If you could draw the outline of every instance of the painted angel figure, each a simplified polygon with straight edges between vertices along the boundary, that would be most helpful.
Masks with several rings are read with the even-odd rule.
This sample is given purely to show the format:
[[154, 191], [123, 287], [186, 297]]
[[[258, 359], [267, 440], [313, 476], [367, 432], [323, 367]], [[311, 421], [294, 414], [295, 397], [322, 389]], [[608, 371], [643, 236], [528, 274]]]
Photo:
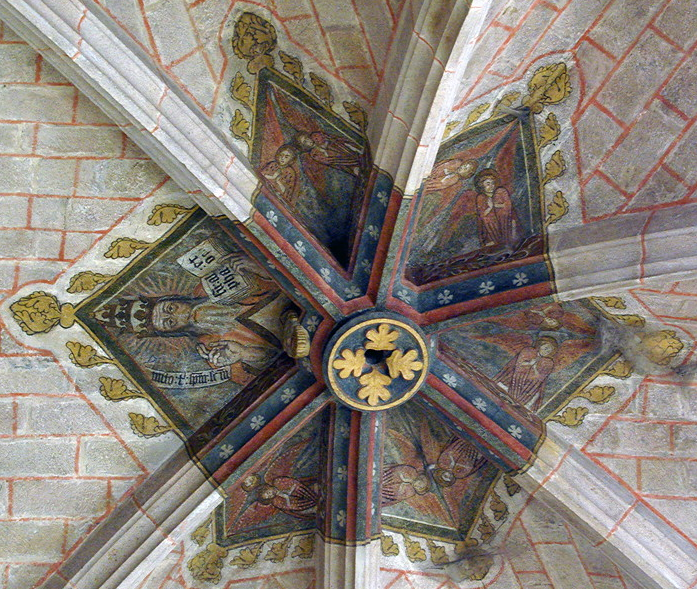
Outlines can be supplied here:
[[450, 440], [440, 453], [433, 469], [433, 478], [440, 487], [449, 487], [455, 484], [457, 480], [465, 479], [471, 476], [486, 464], [486, 459], [477, 450], [473, 445], [453, 435]]
[[492, 319], [492, 322], [517, 330], [552, 331], [566, 331], [585, 336], [594, 336], [596, 328], [585, 321], [582, 317], [563, 308], [561, 304], [555, 302], [530, 308], [510, 315]]
[[294, 139], [302, 151], [308, 154], [313, 161], [319, 164], [337, 169], [350, 175], [359, 177], [365, 165], [365, 156], [361, 148], [355, 143], [345, 138], [320, 131], [311, 133], [299, 132]]
[[383, 473], [382, 479], [381, 494], [382, 505], [392, 505], [403, 501], [417, 495], [423, 495], [427, 493], [431, 490], [431, 481], [424, 471], [407, 464], [398, 464], [387, 467]]
[[499, 175], [492, 167], [482, 170], [475, 176], [474, 184], [477, 191], [476, 202], [476, 208], [480, 242], [482, 247], [495, 246], [512, 246], [518, 238], [518, 228], [519, 222], [508, 191], [501, 183]]
[[297, 173], [293, 166], [297, 160], [297, 152], [293, 146], [286, 144], [278, 148], [273, 161], [268, 162], [260, 171], [261, 174], [275, 191], [287, 205], [291, 206], [295, 205], [299, 196], [299, 189]]

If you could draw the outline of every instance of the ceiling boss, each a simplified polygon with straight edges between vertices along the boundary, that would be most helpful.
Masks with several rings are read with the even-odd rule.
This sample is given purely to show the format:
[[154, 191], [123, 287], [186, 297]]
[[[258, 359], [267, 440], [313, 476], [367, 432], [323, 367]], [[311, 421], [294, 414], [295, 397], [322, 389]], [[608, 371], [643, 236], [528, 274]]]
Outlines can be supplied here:
[[423, 383], [428, 372], [429, 357], [427, 345], [420, 329], [404, 318], [394, 314], [371, 312], [349, 321], [337, 330], [325, 348], [324, 363], [325, 379], [329, 387], [339, 400], [346, 405], [362, 411], [379, 411], [402, 404], [412, 397]]

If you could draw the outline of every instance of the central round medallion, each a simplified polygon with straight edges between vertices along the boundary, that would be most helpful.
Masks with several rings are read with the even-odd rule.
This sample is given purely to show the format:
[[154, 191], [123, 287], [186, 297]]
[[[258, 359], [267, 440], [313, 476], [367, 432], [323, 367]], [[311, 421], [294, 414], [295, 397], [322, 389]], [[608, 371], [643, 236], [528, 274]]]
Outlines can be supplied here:
[[341, 326], [333, 335], [325, 347], [324, 356], [325, 380], [332, 391], [342, 403], [362, 411], [380, 411], [403, 403], [415, 394], [423, 383], [428, 373], [429, 354], [425, 339], [419, 327], [403, 317], [392, 313], [372, 311], [355, 318]]

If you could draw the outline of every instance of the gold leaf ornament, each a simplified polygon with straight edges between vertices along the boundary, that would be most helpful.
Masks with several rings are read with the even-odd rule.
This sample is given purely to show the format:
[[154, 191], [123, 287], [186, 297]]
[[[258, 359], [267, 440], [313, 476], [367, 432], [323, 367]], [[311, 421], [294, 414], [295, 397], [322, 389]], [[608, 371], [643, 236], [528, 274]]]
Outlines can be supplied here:
[[230, 124], [230, 130], [234, 137], [245, 141], [251, 150], [251, 138], [249, 134], [250, 124], [244, 117], [242, 113], [239, 109], [236, 109]]
[[514, 103], [518, 100], [521, 94], [520, 92], [515, 91], [506, 94], [498, 101], [494, 107], [490, 118], [495, 116], [501, 112], [505, 108], [511, 108]]
[[214, 543], [210, 543], [205, 549], [194, 556], [189, 562], [187, 566], [194, 579], [198, 581], [207, 581], [213, 583], [218, 583], [221, 579], [221, 571], [224, 563], [223, 561], [229, 550]]
[[291, 557], [298, 557], [302, 559], [309, 559], [312, 557], [314, 550], [314, 535], [308, 535], [304, 536], [299, 540], [291, 553]]
[[569, 205], [561, 191], [557, 191], [551, 202], [548, 204], [547, 209], [548, 216], [545, 222], [548, 225], [556, 222], [568, 213], [569, 209]]
[[327, 82], [322, 78], [310, 72], [310, 80], [314, 88], [314, 92], [319, 99], [331, 107], [333, 100], [331, 88]]
[[401, 375], [406, 380], [412, 380], [415, 376], [415, 372], [421, 371], [424, 365], [423, 362], [417, 360], [418, 354], [416, 350], [412, 349], [404, 353], [399, 350], [394, 350], [386, 361], [390, 376], [394, 379]]
[[263, 543], [264, 542], [253, 545], [252, 547], [243, 548], [231, 561], [231, 564], [240, 568], [250, 568], [257, 562]]
[[163, 434], [173, 429], [170, 425], [161, 424], [156, 417], [133, 413], [128, 414], [133, 432], [138, 436], [148, 438], [155, 437]]
[[60, 304], [54, 295], [41, 291], [37, 291], [15, 301], [10, 307], [13, 318], [19, 325], [23, 331], [29, 335], [48, 332], [59, 324], [64, 328], [70, 328], [76, 320], [74, 307], [71, 303]]
[[612, 315], [612, 318], [618, 322], [631, 327], [644, 327], [647, 321], [641, 316], [634, 314], [620, 314], [618, 315]]
[[368, 342], [365, 347], [368, 349], [383, 351], [388, 351], [395, 350], [397, 346], [393, 343], [399, 336], [399, 332], [393, 329], [387, 324], [383, 323], [378, 326], [377, 330], [375, 329], [370, 330], [366, 335]]
[[529, 107], [533, 113], [538, 113], [542, 111], [543, 105], [550, 105], [559, 103], [571, 94], [571, 86], [566, 64], [561, 62], [544, 66], [535, 71], [528, 85], [529, 94], [522, 101], [523, 105]]
[[150, 215], [147, 220], [148, 225], [158, 226], [162, 224], [169, 224], [175, 221], [179, 215], [185, 214], [194, 210], [194, 207], [186, 207], [181, 205], [164, 203], [158, 205], [153, 208]]
[[375, 407], [381, 401], [388, 401], [391, 397], [391, 393], [385, 386], [390, 384], [392, 380], [389, 376], [385, 375], [374, 368], [370, 373], [362, 375], [359, 379], [360, 384], [364, 386], [357, 393], [358, 399], [367, 400], [368, 404]]
[[279, 51], [279, 56], [283, 65], [283, 70], [302, 86], [304, 83], [304, 74], [302, 62], [297, 58], [290, 55], [282, 51]]
[[490, 103], [484, 103], [477, 106], [471, 110], [466, 119], [464, 123], [464, 128], [468, 127], [475, 123], [490, 107]]
[[355, 102], [345, 101], [342, 104], [350, 120], [361, 129], [361, 131], [365, 132], [368, 122], [367, 114], [363, 108]]
[[412, 562], [421, 562], [426, 560], [426, 553], [421, 544], [417, 541], [410, 538], [407, 534], [403, 534], [406, 551], [407, 558]]
[[443, 136], [443, 140], [444, 139], [451, 135], [454, 130], [462, 124], [462, 122], [460, 121], [451, 121], [447, 123], [446, 124], [444, 128]]
[[265, 560], [275, 563], [282, 563], [287, 557], [292, 536], [288, 536], [286, 539], [272, 544], [264, 557]]
[[123, 258], [127, 258], [133, 255], [137, 251], [146, 249], [152, 244], [141, 240], [125, 237], [116, 239], [112, 242], [104, 257], [112, 259]]
[[683, 348], [684, 346], [680, 339], [676, 337], [676, 332], [671, 330], [662, 330], [655, 332], [647, 333], [640, 336], [641, 342], [638, 351], [651, 361], [661, 366], [668, 366], [671, 362]]
[[449, 563], [450, 561], [446, 553], [445, 547], [435, 544], [432, 539], [427, 539], [427, 547], [429, 551], [431, 560], [433, 564], [437, 565], [441, 565]]
[[504, 484], [506, 488], [507, 494], [511, 497], [520, 492], [521, 488], [519, 484], [515, 481], [513, 479], [510, 475], [506, 474], [504, 476]]
[[556, 140], [559, 136], [561, 132], [561, 127], [554, 113], [549, 113], [544, 123], [540, 129], [540, 142], [539, 147], [542, 148]]
[[560, 150], [557, 150], [552, 156], [549, 162], [545, 166], [545, 174], [541, 184], [546, 184], [550, 181], [560, 177], [566, 172], [566, 163]]
[[400, 551], [398, 546], [390, 535], [382, 534], [380, 539], [381, 545], [381, 551], [384, 556], [398, 556]]
[[493, 513], [495, 521], [501, 521], [505, 519], [509, 511], [507, 505], [503, 501], [496, 491], [492, 491], [491, 500], [489, 506]]
[[88, 368], [105, 364], [114, 364], [113, 360], [107, 357], [99, 355], [96, 349], [90, 345], [82, 344], [76, 341], [70, 341], [65, 344], [69, 351], [69, 358], [73, 364], [79, 367]]
[[479, 525], [478, 524], [477, 529], [480, 533], [480, 536], [483, 543], [488, 543], [492, 540], [496, 530], [489, 519], [486, 515], [482, 515]]
[[596, 386], [582, 391], [577, 395], [580, 397], [585, 398], [594, 403], [601, 404], [606, 403], [612, 396], [615, 392], [615, 388], [611, 386]]
[[109, 281], [114, 276], [90, 271], [83, 271], [73, 276], [70, 280], [67, 292], [75, 294], [75, 293], [88, 292], [94, 290], [98, 285]]
[[629, 377], [632, 373], [633, 367], [631, 363], [625, 360], [618, 360], [608, 369], [601, 373], [607, 375], [620, 379], [624, 379]]
[[197, 545], [202, 546], [208, 537], [210, 533], [210, 528], [212, 520], [210, 516], [198, 527], [191, 533], [191, 538]]
[[271, 23], [263, 18], [251, 12], [244, 12], [235, 23], [234, 32], [231, 42], [233, 51], [237, 57], [248, 61], [247, 69], [250, 73], [255, 74], [265, 67], [273, 67], [274, 61], [270, 54], [277, 46], [277, 35], [275, 29]]
[[588, 413], [588, 409], [584, 407], [567, 407], [562, 413], [551, 418], [551, 421], [555, 421], [567, 427], [576, 427], [582, 424], [585, 417]]
[[252, 88], [244, 79], [244, 78], [240, 72], [236, 72], [230, 86], [231, 96], [252, 110], [253, 107], [251, 98], [252, 92]]
[[105, 399], [116, 402], [136, 398], [145, 398], [144, 395], [136, 391], [129, 389], [124, 381], [119, 379], [115, 379], [108, 377], [99, 377], [100, 387], [100, 393]]
[[626, 308], [626, 304], [622, 298], [615, 296], [609, 296], [607, 297], [593, 297], [593, 299], [600, 302], [609, 308], [618, 309], [622, 310]]
[[364, 369], [365, 363], [365, 351], [360, 349], [355, 352], [349, 349], [344, 349], [341, 353], [342, 358], [338, 358], [333, 361], [332, 366], [335, 369], [339, 371], [339, 378], [347, 378], [352, 375], [355, 377], [359, 377]]

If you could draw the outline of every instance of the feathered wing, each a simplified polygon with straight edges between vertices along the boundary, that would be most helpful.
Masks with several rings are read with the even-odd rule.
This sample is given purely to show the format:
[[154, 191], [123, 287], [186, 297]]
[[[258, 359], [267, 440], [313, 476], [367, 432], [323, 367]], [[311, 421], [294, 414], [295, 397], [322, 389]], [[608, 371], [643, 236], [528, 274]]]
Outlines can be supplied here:
[[556, 372], [568, 366], [587, 353], [593, 350], [596, 344], [592, 338], [586, 339], [573, 339], [567, 340], [561, 344], [554, 357], [554, 367], [553, 372]]
[[516, 355], [524, 348], [532, 346], [534, 341], [532, 336], [526, 333], [508, 332], [510, 333], [474, 335], [473, 338], [493, 344], [506, 351], [512, 356]]

